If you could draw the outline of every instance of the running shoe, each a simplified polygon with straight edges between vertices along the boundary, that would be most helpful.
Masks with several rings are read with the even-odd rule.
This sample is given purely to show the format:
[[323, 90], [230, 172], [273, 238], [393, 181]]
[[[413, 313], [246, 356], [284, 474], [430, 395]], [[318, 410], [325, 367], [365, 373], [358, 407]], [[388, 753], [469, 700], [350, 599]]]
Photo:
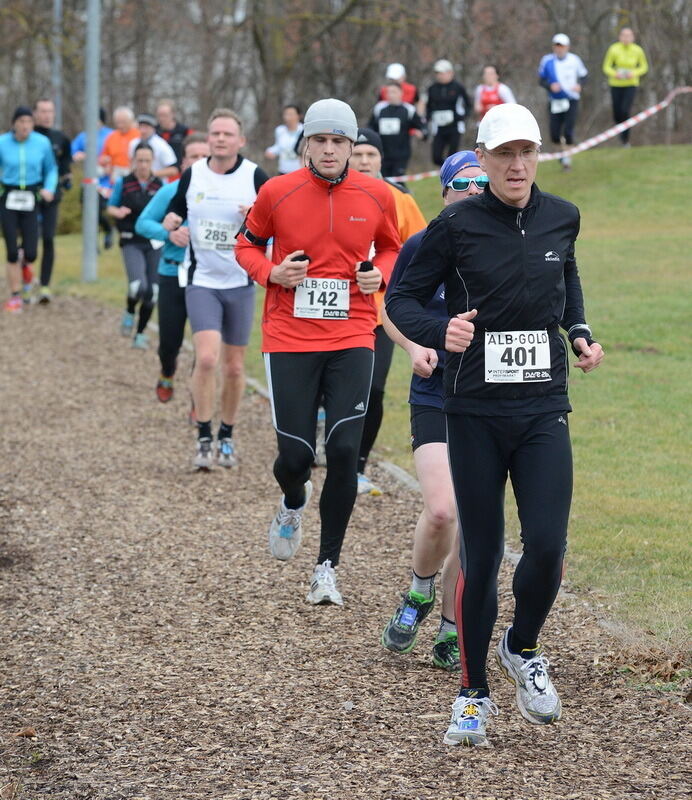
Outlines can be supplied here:
[[516, 689], [516, 702], [522, 716], [528, 721], [535, 724], [549, 724], [561, 718], [561, 702], [548, 674], [549, 661], [545, 656], [540, 645], [532, 650], [523, 650], [521, 655], [512, 653], [509, 648], [508, 639], [510, 628], [504, 634], [496, 649], [496, 658], [501, 670]]
[[199, 470], [210, 470], [213, 466], [213, 453], [212, 440], [209, 438], [202, 438], [197, 440], [196, 447], [196, 454], [192, 464]]
[[310, 499], [312, 492], [312, 483], [308, 480], [305, 484], [305, 502], [299, 509], [290, 509], [286, 507], [284, 502], [285, 498], [282, 496], [279, 509], [270, 526], [269, 533], [269, 548], [272, 555], [279, 560], [289, 560], [297, 551], [300, 544], [302, 532], [302, 515]]
[[432, 649], [432, 661], [433, 665], [450, 672], [456, 672], [461, 669], [458, 636], [456, 632], [449, 632], [436, 640]]
[[223, 438], [218, 441], [217, 448], [217, 456], [219, 466], [230, 468], [234, 467], [238, 465], [238, 459], [235, 453], [235, 450], [232, 438]]
[[358, 473], [357, 480], [357, 491], [358, 495], [365, 494], [372, 496], [381, 496], [383, 493], [381, 489], [371, 482], [369, 478], [364, 473]]
[[325, 436], [326, 414], [324, 407], [319, 407], [318, 410], [316, 428], [316, 440], [314, 465], [322, 467], [326, 466]]
[[380, 641], [383, 646], [392, 651], [402, 653], [409, 653], [415, 645], [420, 624], [432, 610], [435, 602], [435, 592], [433, 587], [433, 595], [429, 598], [415, 591], [410, 591], [402, 596], [402, 601], [382, 632]]
[[40, 286], [39, 301], [38, 299], [39, 304], [46, 305], [50, 303], [52, 299], [52, 295], [49, 287], [45, 286]]
[[444, 744], [483, 747], [491, 746], [486, 735], [486, 726], [489, 715], [497, 716], [499, 712], [497, 706], [487, 697], [479, 698], [475, 697], [459, 696], [452, 705], [452, 715], [450, 723], [443, 740]]
[[6, 300], [3, 307], [5, 311], [12, 313], [20, 313], [23, 309], [23, 301], [21, 297], [17, 295], [14, 295]]
[[156, 396], [161, 403], [167, 403], [172, 399], [174, 391], [173, 383], [173, 379], [161, 375], [158, 380], [156, 386]]
[[317, 564], [313, 571], [310, 588], [306, 598], [307, 602], [314, 605], [325, 605], [332, 604], [341, 606], [343, 603], [343, 598], [337, 587], [335, 570], [331, 565], [331, 560], [326, 560], [321, 564]]
[[136, 333], [133, 339], [132, 344], [132, 348], [143, 350], [147, 350], [149, 346], [149, 340], [147, 335], [143, 333]]
[[134, 325], [134, 314], [124, 311], [121, 320], [121, 326], [120, 328], [122, 336], [127, 337], [131, 335]]

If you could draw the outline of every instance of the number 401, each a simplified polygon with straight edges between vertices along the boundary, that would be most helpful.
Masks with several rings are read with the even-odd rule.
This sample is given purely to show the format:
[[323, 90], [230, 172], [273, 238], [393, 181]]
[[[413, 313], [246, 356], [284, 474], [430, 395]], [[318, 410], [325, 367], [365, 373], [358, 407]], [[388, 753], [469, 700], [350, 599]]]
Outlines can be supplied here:
[[515, 348], [507, 347], [501, 356], [500, 361], [510, 367], [516, 366], [521, 367], [526, 366], [528, 361], [532, 367], [536, 365], [536, 347], [527, 348], [519, 346]]

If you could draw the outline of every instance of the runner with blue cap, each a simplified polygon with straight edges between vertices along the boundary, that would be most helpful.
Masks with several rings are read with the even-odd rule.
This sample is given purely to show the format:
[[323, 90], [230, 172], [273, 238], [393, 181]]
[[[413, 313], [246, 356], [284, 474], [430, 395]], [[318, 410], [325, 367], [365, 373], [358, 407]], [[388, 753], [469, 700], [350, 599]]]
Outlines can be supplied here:
[[[432, 610], [435, 602], [435, 578], [441, 569], [442, 602], [440, 626], [432, 650], [432, 664], [448, 671], [458, 671], [460, 667], [458, 639], [455, 622], [454, 601], [455, 586], [459, 572], [456, 508], [447, 452], [442, 379], [445, 351], [421, 347], [403, 336], [388, 318], [383, 309], [383, 323], [388, 336], [409, 354], [413, 371], [409, 399], [411, 410], [411, 438], [416, 469], [420, 483], [424, 506], [414, 533], [411, 586], [381, 634], [381, 643], [394, 652], [409, 653], [416, 643], [419, 626]], [[440, 169], [443, 203], [447, 206], [482, 192], [489, 182], [473, 151], [461, 151], [448, 156]], [[424, 229], [406, 241], [397, 260], [387, 292], [388, 297], [404, 274], [424, 235]], [[448, 317], [444, 295], [444, 287], [440, 286], [426, 309], [437, 318], [447, 321]]]

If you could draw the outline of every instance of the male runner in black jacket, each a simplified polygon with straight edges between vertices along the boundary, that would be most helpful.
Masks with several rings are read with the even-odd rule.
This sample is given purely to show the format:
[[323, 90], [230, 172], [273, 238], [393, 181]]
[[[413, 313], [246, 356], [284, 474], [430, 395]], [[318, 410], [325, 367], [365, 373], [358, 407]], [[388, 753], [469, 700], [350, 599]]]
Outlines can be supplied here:
[[[515, 618], [496, 649], [500, 667], [516, 687], [516, 701], [523, 717], [534, 724], [549, 724], [561, 716], [561, 702], [547, 672], [548, 662], [537, 640], [561, 582], [572, 488], [572, 461], [567, 415], [571, 409], [567, 392], [568, 352], [558, 328], [564, 327], [578, 360], [575, 365], [586, 373], [598, 366], [604, 354], [585, 321], [582, 293], [573, 248], [579, 229], [579, 211], [571, 203], [540, 191], [534, 182], [541, 139], [538, 124], [529, 110], [514, 103], [492, 107], [479, 125], [477, 156], [490, 181], [483, 194], [449, 206], [431, 223], [407, 271], [385, 306], [389, 317], [403, 334], [420, 345], [449, 351], [444, 374], [448, 448], [460, 523], [461, 571], [455, 598], [462, 671], [461, 693], [455, 702], [444, 743], [487, 746], [486, 721], [497, 709], [490, 699], [485, 663], [497, 610], [497, 574], [503, 553], [505, 484], [510, 475], [520, 518], [523, 553], [514, 574]], [[423, 308], [443, 282], [450, 321], [430, 317]]]

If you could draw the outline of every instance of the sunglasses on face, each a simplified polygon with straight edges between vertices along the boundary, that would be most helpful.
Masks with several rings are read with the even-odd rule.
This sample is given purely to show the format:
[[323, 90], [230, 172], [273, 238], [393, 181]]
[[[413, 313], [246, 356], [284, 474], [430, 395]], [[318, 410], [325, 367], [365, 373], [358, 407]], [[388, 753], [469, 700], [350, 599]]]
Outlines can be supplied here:
[[451, 180], [446, 186], [456, 191], [467, 191], [472, 181], [479, 190], [483, 190], [489, 183], [489, 178], [485, 175], [481, 175], [479, 176], [467, 178], [463, 177], [458, 177]]

